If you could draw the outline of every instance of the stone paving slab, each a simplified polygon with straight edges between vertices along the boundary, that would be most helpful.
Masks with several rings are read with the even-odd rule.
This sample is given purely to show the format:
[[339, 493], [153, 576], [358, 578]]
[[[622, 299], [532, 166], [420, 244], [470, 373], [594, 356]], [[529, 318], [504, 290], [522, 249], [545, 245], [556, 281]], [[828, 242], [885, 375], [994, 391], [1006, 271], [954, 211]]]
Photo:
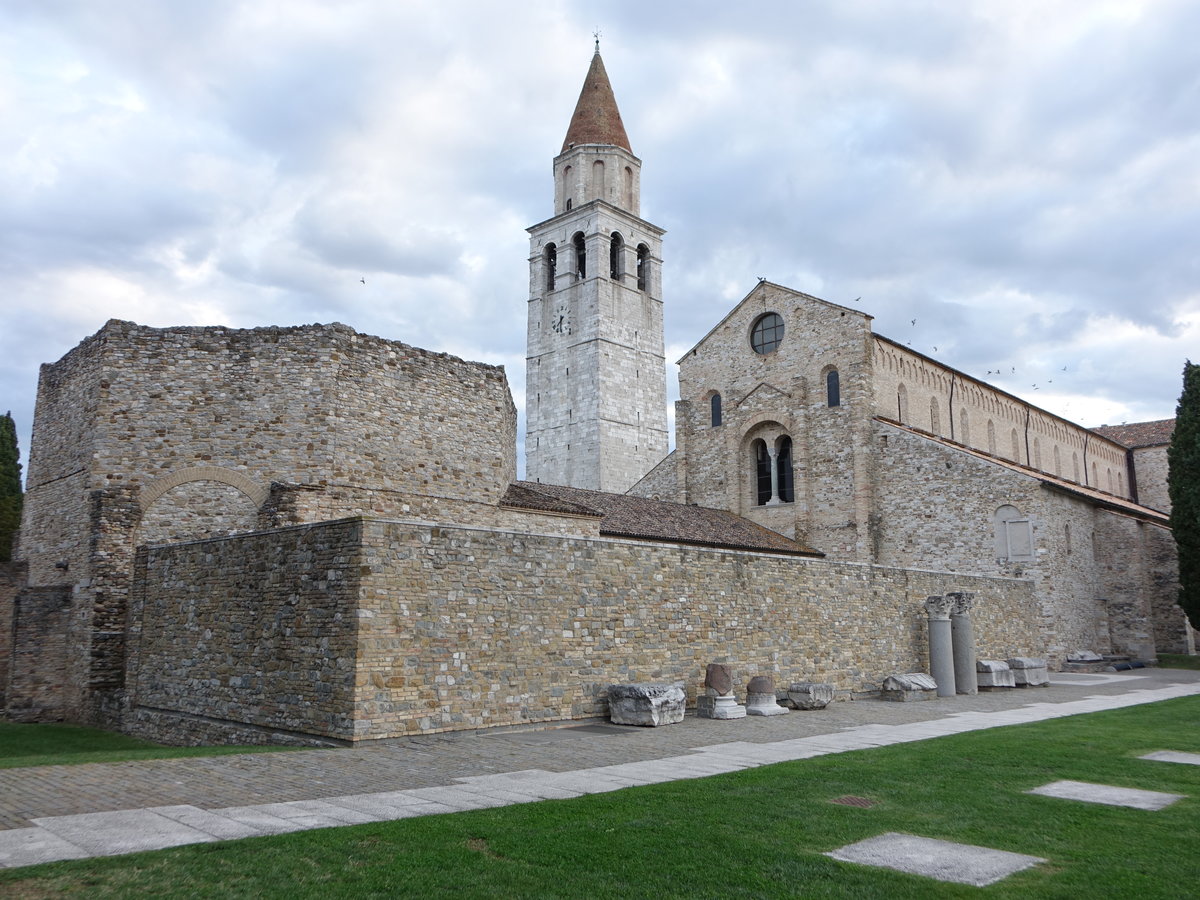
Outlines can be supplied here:
[[1139, 757], [1140, 759], [1194, 765], [1200, 765], [1200, 754], [1175, 751], [1156, 751]]
[[216, 839], [238, 839], [261, 835], [261, 831], [245, 824], [217, 814], [188, 805], [176, 805], [150, 808], [150, 811], [211, 835]]
[[386, 792], [380, 793], [329, 798], [326, 802], [335, 805], [377, 816], [382, 821], [416, 816], [454, 812], [453, 808], [442, 804], [407, 796], [404, 792]]
[[1031, 790], [1026, 793], [1062, 799], [1133, 808], [1150, 811], [1160, 810], [1184, 798], [1185, 795], [1138, 789], [1096, 784], [1067, 780], [1060, 780]]
[[71, 843], [93, 856], [114, 855], [217, 840], [213, 835], [156, 813], [149, 809], [137, 809], [34, 819], [33, 824]]
[[319, 827], [329, 824], [327, 820], [321, 819], [313, 820], [302, 817], [282, 817], [271, 814], [258, 807], [246, 806], [242, 807], [229, 807], [211, 811], [215, 814], [250, 827], [263, 834], [279, 834]]
[[884, 868], [927, 877], [941, 881], [965, 884], [981, 887], [994, 883], [1014, 873], [1047, 860], [1022, 854], [898, 833], [889, 832], [829, 852], [824, 855], [843, 861]]
[[19, 867], [63, 860], [87, 858], [92, 854], [70, 842], [40, 827], [32, 826], [19, 829], [0, 831], [0, 867]]

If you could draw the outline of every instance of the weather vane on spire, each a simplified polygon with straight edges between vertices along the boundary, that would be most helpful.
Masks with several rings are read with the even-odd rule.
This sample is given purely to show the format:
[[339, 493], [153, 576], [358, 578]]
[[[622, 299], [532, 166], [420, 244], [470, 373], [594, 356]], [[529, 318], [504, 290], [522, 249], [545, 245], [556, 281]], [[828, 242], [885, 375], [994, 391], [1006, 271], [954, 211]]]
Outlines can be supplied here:
[[593, 36], [595, 40], [595, 52], [598, 53], [599, 51], [599, 41], [602, 35], [601, 29], [597, 29], [593, 31]]

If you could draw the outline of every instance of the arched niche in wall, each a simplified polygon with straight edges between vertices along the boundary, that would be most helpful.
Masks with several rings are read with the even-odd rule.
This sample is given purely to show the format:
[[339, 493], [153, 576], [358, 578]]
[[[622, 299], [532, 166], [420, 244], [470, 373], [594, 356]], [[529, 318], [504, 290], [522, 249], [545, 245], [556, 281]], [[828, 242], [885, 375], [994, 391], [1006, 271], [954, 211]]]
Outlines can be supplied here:
[[136, 536], [136, 544], [154, 544], [178, 542], [252, 531], [257, 528], [258, 511], [269, 495], [269, 487], [256, 482], [240, 472], [219, 467], [191, 467], [171, 473], [145, 485], [138, 498], [142, 513]]

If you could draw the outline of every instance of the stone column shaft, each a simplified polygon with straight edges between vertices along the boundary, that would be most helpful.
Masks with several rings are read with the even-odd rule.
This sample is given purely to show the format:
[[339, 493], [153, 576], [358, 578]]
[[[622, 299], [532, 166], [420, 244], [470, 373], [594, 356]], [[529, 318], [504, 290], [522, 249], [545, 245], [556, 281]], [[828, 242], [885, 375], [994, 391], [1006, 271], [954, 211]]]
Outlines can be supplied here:
[[954, 592], [946, 596], [956, 598], [950, 616], [953, 651], [953, 664], [957, 694], [978, 694], [975, 641], [970, 613], [973, 603], [973, 592]]
[[925, 603], [929, 618], [928, 624], [930, 659], [930, 672], [937, 685], [937, 697], [951, 697], [956, 694], [954, 661], [951, 625], [948, 613], [954, 601], [945, 596], [929, 596]]

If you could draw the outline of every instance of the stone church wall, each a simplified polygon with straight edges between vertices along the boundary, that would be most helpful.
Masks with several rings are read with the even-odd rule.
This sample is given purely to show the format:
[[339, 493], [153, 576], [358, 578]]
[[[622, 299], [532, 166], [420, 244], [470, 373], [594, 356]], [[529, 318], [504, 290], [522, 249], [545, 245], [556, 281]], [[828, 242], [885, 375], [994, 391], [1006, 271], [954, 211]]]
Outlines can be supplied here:
[[1128, 499], [1131, 495], [1125, 449], [1116, 443], [977, 380], [883, 338], [875, 338], [873, 350], [875, 383], [874, 396], [876, 414], [1018, 464]]
[[1138, 502], [1142, 505], [1167, 513], [1172, 510], [1168, 490], [1168, 446], [1137, 448], [1132, 453], [1137, 480]]
[[[840, 559], [870, 560], [869, 525], [872, 463], [868, 449], [874, 405], [870, 350], [870, 318], [864, 314], [763, 282], [680, 363], [680, 397], [691, 405], [684, 416], [677, 412], [677, 444], [687, 461], [681, 468], [687, 502], [734, 511]], [[756, 505], [751, 442], [757, 437], [791, 436], [797, 498], [779, 508]], [[782, 316], [785, 327], [783, 340], [774, 352], [758, 355], [750, 345], [751, 329], [759, 316], [770, 311]], [[832, 368], [839, 373], [840, 405], [829, 407], [825, 379]], [[711, 397], [715, 391], [722, 396], [722, 425], [711, 424]]]

